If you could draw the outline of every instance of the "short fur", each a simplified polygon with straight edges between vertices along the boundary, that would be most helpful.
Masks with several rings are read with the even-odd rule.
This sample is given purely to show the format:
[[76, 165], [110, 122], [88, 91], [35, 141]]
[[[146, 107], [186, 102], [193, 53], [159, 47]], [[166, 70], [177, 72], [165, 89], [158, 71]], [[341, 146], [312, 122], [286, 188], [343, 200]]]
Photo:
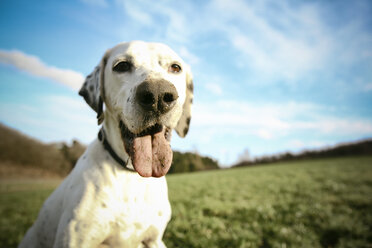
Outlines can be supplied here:
[[[69, 175], [45, 202], [36, 221], [26, 234], [19, 247], [72, 247], [86, 248], [97, 247], [165, 247], [162, 237], [171, 215], [171, 209], [168, 199], [167, 185], [165, 177], [155, 178], [151, 177], [147, 178], [139, 176], [136, 172], [125, 169], [115, 161], [97, 138], [89, 146]], [[123, 161], [127, 161], [127, 168], [133, 169], [130, 158], [125, 149], [120, 134], [119, 122], [123, 122], [132, 133], [139, 133], [158, 122], [170, 129], [174, 129], [182, 138], [187, 134], [191, 116], [191, 106], [193, 95], [192, 77], [188, 66], [168, 47], [162, 44], [135, 41], [127, 43], [122, 43], [107, 51], [100, 63], [87, 78], [79, 93], [97, 113], [98, 123], [103, 123], [105, 135], [113, 150]], [[177, 91], [178, 97], [174, 107], [156, 120], [148, 117], [147, 113], [139, 108], [134, 96], [138, 85], [145, 81], [151, 79], [153, 83], [157, 80], [165, 80], [171, 83]], [[126, 73], [117, 73], [113, 71], [113, 65], [119, 61], [129, 59], [133, 65], [133, 70]], [[180, 73], [170, 73], [168, 68], [171, 64], [176, 62], [183, 68]]]

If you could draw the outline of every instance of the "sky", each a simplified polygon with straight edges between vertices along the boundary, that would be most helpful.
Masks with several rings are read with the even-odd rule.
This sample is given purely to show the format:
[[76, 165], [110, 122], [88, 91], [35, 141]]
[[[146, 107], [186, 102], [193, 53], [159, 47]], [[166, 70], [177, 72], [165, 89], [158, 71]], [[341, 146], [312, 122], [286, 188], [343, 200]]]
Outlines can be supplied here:
[[45, 142], [70, 142], [73, 138], [87, 145], [96, 137], [98, 130], [95, 113], [77, 93], [84, 79], [98, 63], [106, 50], [122, 41], [141, 40], [165, 43], [180, 55], [191, 67], [194, 79], [195, 95], [190, 131], [184, 140], [173, 135], [172, 148], [179, 151], [192, 151], [215, 158], [222, 166], [229, 166], [240, 160], [284, 152], [298, 152], [308, 149], [317, 149], [345, 142], [355, 141], [372, 137], [372, 1], [364, 1], [297, 1], [289, 0], [277, 1], [209, 0], [205, 1], [99, 0], [50, 0], [40, 1], [15, 0], [0, 2], [0, 122]]

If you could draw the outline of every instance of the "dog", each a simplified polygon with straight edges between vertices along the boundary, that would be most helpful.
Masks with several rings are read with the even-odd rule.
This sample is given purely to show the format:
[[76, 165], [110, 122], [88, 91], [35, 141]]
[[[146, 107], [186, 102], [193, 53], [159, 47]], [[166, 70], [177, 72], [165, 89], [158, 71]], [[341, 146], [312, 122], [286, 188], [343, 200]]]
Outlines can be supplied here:
[[171, 217], [171, 212], [165, 176], [172, 164], [172, 152], [170, 143], [173, 128], [180, 137], [185, 137], [188, 132], [191, 116], [191, 107], [193, 99], [193, 84], [190, 68], [174, 51], [164, 44], [133, 41], [126, 43], [121, 43], [107, 51], [96, 68], [86, 79], [79, 93], [97, 114], [98, 124], [102, 126], [97, 138], [90, 144], [69, 175], [44, 203], [34, 224], [27, 232], [19, 247], [52, 247], [56, 248], [69, 247], [89, 248], [102, 247], [166, 247], [161, 238]]

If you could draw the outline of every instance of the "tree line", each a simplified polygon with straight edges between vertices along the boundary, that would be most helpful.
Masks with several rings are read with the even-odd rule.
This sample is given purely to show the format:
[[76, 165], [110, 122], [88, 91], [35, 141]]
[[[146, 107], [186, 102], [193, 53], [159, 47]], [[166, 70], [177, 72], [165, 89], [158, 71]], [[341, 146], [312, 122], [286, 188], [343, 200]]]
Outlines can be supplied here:
[[289, 152], [273, 155], [264, 156], [260, 157], [250, 160], [241, 161], [232, 167], [237, 167], [258, 165], [279, 162], [285, 161], [302, 160], [321, 158], [337, 157], [354, 156], [366, 155], [368, 156], [372, 155], [372, 139], [367, 139], [356, 142], [341, 144], [334, 147], [317, 150], [310, 150], [304, 151], [298, 154], [294, 154]]
[[[6, 173], [12, 169], [23, 170], [24, 168], [29, 169], [33, 169], [37, 168], [38, 170], [47, 171], [63, 177], [67, 175], [72, 170], [80, 156], [81, 156], [87, 147], [76, 140], [74, 140], [69, 144], [65, 142], [46, 144], [33, 138], [27, 136], [15, 130], [0, 123], [0, 169], [1, 177], [6, 178]], [[206, 156], [201, 156], [195, 153], [183, 153], [174, 151], [173, 156], [173, 163], [169, 173], [173, 173], [190, 172], [204, 170], [215, 169], [219, 168], [218, 162]]]

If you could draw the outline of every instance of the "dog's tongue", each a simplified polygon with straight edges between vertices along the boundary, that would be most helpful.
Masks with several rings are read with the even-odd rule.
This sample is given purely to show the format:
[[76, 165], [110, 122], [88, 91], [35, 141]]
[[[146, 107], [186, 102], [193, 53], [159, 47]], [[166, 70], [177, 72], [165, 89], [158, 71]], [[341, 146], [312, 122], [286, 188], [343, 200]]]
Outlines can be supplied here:
[[169, 144], [165, 137], [165, 127], [162, 131], [152, 135], [147, 135], [139, 137], [134, 138], [133, 143], [133, 150], [132, 163], [135, 169], [141, 176], [146, 177], [160, 177], [165, 175], [168, 171], [171, 165], [172, 159], [173, 154]]

